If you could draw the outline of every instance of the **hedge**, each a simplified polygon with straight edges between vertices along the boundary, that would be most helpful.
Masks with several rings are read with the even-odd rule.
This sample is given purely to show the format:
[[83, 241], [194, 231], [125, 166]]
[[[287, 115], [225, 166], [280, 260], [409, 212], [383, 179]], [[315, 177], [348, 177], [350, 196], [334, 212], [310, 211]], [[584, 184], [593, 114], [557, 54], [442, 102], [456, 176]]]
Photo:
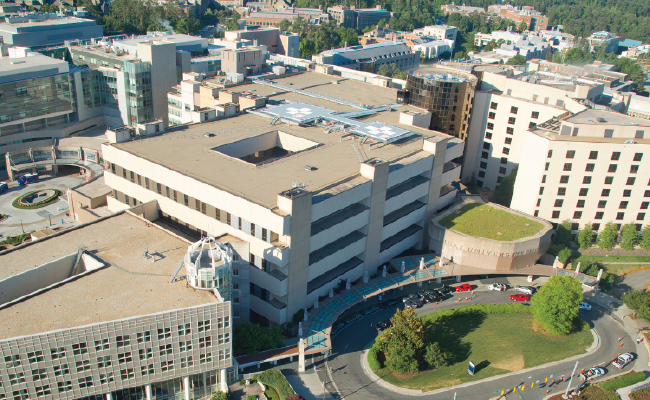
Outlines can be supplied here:
[[607, 390], [614, 391], [618, 389], [633, 385], [643, 381], [647, 378], [644, 372], [634, 372], [636, 373], [631, 373], [617, 377], [601, 383], [600, 385], [603, 390]]
[[19, 201], [27, 196], [36, 192], [40, 192], [41, 190], [29, 192], [22, 195], [17, 198], [12, 202], [12, 206], [16, 208], [23, 209], [34, 209], [43, 207], [52, 203], [57, 202], [62, 194], [61, 190], [53, 189], [45, 189], [48, 190], [52, 190], [56, 193], [46, 199], [39, 202], [28, 205], [23, 204]]
[[296, 395], [293, 390], [286, 380], [282, 373], [276, 370], [267, 370], [255, 376], [258, 382], [276, 389], [280, 396], [280, 400], [284, 400], [289, 397]]
[[252, 395], [248, 395], [247, 398], [247, 400], [257, 400], [257, 396]]
[[383, 368], [383, 358], [381, 354], [380, 355], [381, 351], [373, 344], [373, 346], [369, 349], [367, 358], [369, 365], [371, 369], [375, 370]]

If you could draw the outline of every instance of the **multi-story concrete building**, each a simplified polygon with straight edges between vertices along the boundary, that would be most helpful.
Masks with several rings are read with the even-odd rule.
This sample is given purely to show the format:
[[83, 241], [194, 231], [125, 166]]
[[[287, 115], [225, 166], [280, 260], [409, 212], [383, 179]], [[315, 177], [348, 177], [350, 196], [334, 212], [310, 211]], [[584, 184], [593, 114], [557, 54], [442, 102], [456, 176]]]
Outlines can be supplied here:
[[496, 68], [494, 72], [486, 71], [482, 73], [480, 87], [475, 94], [463, 168], [463, 180], [467, 182], [474, 178], [478, 186], [494, 190], [505, 176], [509, 175], [516, 166], [526, 159], [522, 152], [525, 132], [546, 121], [571, 113], [575, 113], [588, 109], [582, 102], [597, 103], [605, 87], [597, 82], [584, 79], [578, 80], [571, 77], [547, 72], [530, 72], [513, 76], [512, 71], [502, 71]]
[[535, 31], [546, 30], [548, 26], [548, 18], [540, 12], [535, 10], [533, 6], [523, 6], [519, 8], [509, 5], [496, 4], [488, 7], [488, 13], [500, 16], [514, 22], [518, 25], [522, 22], [525, 22], [528, 30]]
[[291, 57], [298, 57], [299, 45], [299, 35], [294, 33], [286, 32], [281, 32], [279, 28], [271, 27], [266, 28], [258, 27], [247, 27], [245, 30], [225, 31], [225, 39], [234, 42], [244, 40], [252, 41], [257, 44], [265, 46], [270, 53], [279, 54]]
[[404, 70], [415, 68], [419, 65], [420, 55], [419, 51], [414, 51], [403, 43], [387, 42], [375, 43], [377, 44], [353, 46], [323, 51], [317, 55], [311, 57], [318, 64], [326, 64], [330, 65], [343, 66], [347, 68], [369, 72], [377, 72], [380, 66], [384, 64], [395, 64], [399, 69]]
[[387, 23], [391, 16], [390, 12], [381, 8], [381, 5], [377, 5], [375, 8], [365, 9], [359, 9], [352, 7], [337, 5], [338, 6], [329, 7], [327, 11], [337, 23], [337, 24], [346, 28], [352, 28], [361, 30], [368, 26], [377, 25], [383, 18]]
[[477, 78], [473, 75], [456, 69], [439, 66], [428, 67], [424, 68], [416, 68], [408, 71], [407, 81], [405, 90], [398, 91], [397, 96], [398, 103], [410, 104], [432, 113], [429, 128], [443, 132], [456, 137], [462, 140], [466, 140], [474, 93]]
[[222, 53], [221, 67], [223, 72], [249, 75], [255, 75], [260, 73], [265, 60], [261, 49], [255, 48], [245, 48], [241, 49], [234, 49], [224, 50]]
[[605, 53], [616, 52], [620, 41], [620, 37], [612, 33], [605, 31], [600, 31], [598, 32], [594, 32], [593, 34], [586, 38], [590, 46], [590, 51], [597, 51], [600, 46], [605, 46]]
[[[4, 361], [0, 366], [0, 397], [8, 399], [30, 398], [115, 400], [133, 398], [152, 400], [198, 399], [227, 388], [227, 382], [236, 379], [236, 371], [228, 372], [232, 365], [232, 326], [238, 319], [231, 313], [231, 302], [222, 293], [238, 299], [238, 291], [222, 290], [227, 285], [213, 286], [224, 281], [212, 277], [211, 272], [231, 271], [241, 263], [233, 262], [238, 243], [210, 243], [211, 248], [219, 248], [220, 260], [211, 260], [206, 254], [206, 246], [194, 246], [188, 252], [191, 243], [151, 221], [157, 218], [156, 203], [150, 203], [0, 252], [0, 263], [5, 266], [0, 273], [0, 315], [4, 321], [0, 327], [0, 350]], [[206, 277], [206, 283], [196, 277]]]
[[447, 14], [456, 13], [460, 13], [464, 15], [468, 15], [475, 12], [480, 13], [487, 13], [483, 7], [477, 7], [467, 6], [464, 4], [461, 6], [456, 5], [453, 1], [451, 4], [441, 6], [441, 10]]
[[95, 20], [70, 17], [63, 17], [56, 14], [43, 14], [35, 13], [22, 16], [13, 16], [6, 18], [4, 23], [0, 23], [0, 36], [5, 44], [27, 47], [62, 44], [67, 40], [86, 40], [103, 36], [103, 28]]
[[650, 170], [646, 167], [650, 130], [650, 121], [613, 112], [589, 109], [566, 117], [549, 120], [524, 133], [520, 156], [527, 161], [520, 164], [515, 185], [511, 208], [546, 219], [556, 224], [568, 219], [573, 223], [573, 230], [576, 231], [591, 222], [596, 232], [608, 222], [619, 224], [634, 222], [639, 226], [647, 224], [649, 220], [650, 191], [648, 185]]
[[453, 51], [454, 44], [452, 40], [434, 40], [434, 41], [419, 43], [414, 43], [411, 48], [415, 51], [419, 51], [422, 56], [426, 59], [438, 58], [444, 53], [448, 53], [450, 58]]
[[426, 26], [422, 28], [414, 29], [413, 34], [420, 36], [428, 37], [433, 39], [440, 40], [448, 40], [452, 41], [452, 48], [454, 47], [456, 39], [458, 28], [453, 26], [443, 25], [435, 25], [433, 26]]
[[[213, 122], [183, 126], [158, 137], [103, 146], [103, 157], [110, 164], [104, 176], [114, 195], [107, 200], [109, 208], [116, 210], [156, 199], [163, 220], [197, 237], [201, 232], [220, 236], [227, 234], [240, 238], [249, 248], [250, 304], [251, 322], [285, 324], [300, 309], [309, 306], [347, 278], [354, 282], [366, 274], [373, 275], [382, 264], [409, 248], [427, 246], [426, 225], [435, 212], [453, 202], [457, 191], [451, 183], [459, 178], [463, 143], [453, 137], [426, 129], [430, 115], [411, 106], [402, 106], [399, 112], [382, 111], [376, 107], [394, 102], [396, 90], [329, 75], [305, 73], [284, 77], [274, 77], [272, 82], [246, 84], [244, 89], [268, 97], [272, 106]], [[368, 116], [363, 120], [355, 119], [361, 114]]]
[[527, 39], [529, 34], [515, 32], [509, 30], [507, 31], [494, 31], [490, 33], [486, 33], [476, 32], [474, 41], [475, 40], [474, 44], [479, 47], [482, 47], [486, 45], [491, 41], [495, 41], [496, 43], [511, 44], [517, 43], [518, 41]]

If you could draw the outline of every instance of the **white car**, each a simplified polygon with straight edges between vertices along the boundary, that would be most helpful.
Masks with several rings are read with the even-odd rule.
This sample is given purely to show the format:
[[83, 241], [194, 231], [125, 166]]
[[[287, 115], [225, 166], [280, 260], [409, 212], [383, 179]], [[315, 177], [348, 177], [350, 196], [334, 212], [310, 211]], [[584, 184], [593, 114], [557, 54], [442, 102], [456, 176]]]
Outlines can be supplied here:
[[515, 290], [530, 295], [534, 294], [535, 290], [535, 288], [534, 287], [526, 286], [521, 286], [517, 285], [516, 287], [515, 285]]
[[621, 369], [634, 360], [634, 355], [633, 355], [629, 353], [626, 353], [619, 355], [615, 361], [613, 363], [617, 368]]
[[585, 302], [580, 302], [579, 304], [579, 308], [585, 310], [591, 310], [592, 306], [589, 304]]
[[496, 283], [489, 285], [488, 289], [490, 290], [501, 291], [505, 291], [507, 288], [508, 287], [504, 284], [499, 283]]
[[597, 367], [593, 367], [595, 368], [592, 368], [588, 371], [580, 375], [581, 378], [586, 381], [592, 380], [601, 376], [605, 375], [605, 370], [601, 368]]

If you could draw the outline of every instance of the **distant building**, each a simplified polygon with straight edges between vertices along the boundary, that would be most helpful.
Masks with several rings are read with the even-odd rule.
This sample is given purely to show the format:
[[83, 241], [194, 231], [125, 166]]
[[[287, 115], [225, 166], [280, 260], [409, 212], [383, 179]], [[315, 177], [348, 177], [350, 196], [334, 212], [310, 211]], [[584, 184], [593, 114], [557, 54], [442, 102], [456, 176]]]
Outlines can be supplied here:
[[548, 18], [540, 12], [535, 10], [532, 6], [523, 6], [519, 8], [509, 5], [496, 4], [488, 7], [488, 13], [500, 16], [509, 20], [518, 25], [522, 22], [525, 22], [528, 30], [533, 31], [546, 30], [548, 26]]
[[437, 25], [433, 26], [426, 26], [422, 28], [414, 29], [412, 33], [419, 36], [423, 36], [438, 40], [451, 40], [452, 42], [451, 48], [454, 47], [457, 35], [458, 28], [453, 26], [441, 25]]
[[255, 75], [260, 73], [265, 60], [262, 54], [262, 50], [255, 48], [244, 48], [246, 49], [229, 50], [222, 51], [222, 71], [229, 73], [234, 73], [248, 75]]
[[70, 17], [62, 17], [56, 14], [27, 14], [23, 16], [13, 16], [6, 18], [5, 22], [0, 24], [0, 36], [5, 44], [27, 47], [62, 44], [67, 40], [86, 40], [103, 36], [103, 28], [93, 20]]
[[354, 28], [360, 30], [364, 29], [366, 27], [376, 25], [383, 19], [388, 22], [391, 16], [390, 12], [382, 9], [380, 4], [375, 7], [377, 8], [363, 9], [356, 9], [355, 7], [339, 6], [328, 7], [327, 11], [337, 23], [340, 26], [347, 28]]
[[507, 30], [509, 31], [494, 31], [490, 33], [485, 33], [477, 32], [475, 35], [475, 39], [474, 44], [479, 47], [483, 47], [493, 40], [497, 43], [501, 40], [503, 44], [512, 44], [517, 42], [520, 40], [525, 40], [529, 35]]
[[254, 26], [255, 25], [265, 27], [277, 26], [281, 21], [286, 20], [292, 23], [298, 18], [302, 18], [307, 22], [313, 24], [320, 24], [328, 21], [329, 15], [318, 9], [284, 9], [281, 11], [253, 11], [244, 17], [246, 25]]
[[474, 12], [483, 13], [487, 13], [483, 7], [475, 7], [467, 6], [463, 4], [462, 6], [458, 6], [453, 2], [450, 4], [441, 6], [441, 10], [447, 14], [458, 13], [462, 13], [460, 14], [466, 15], [470, 14]]
[[590, 36], [586, 38], [590, 46], [591, 51], [597, 51], [600, 46], [605, 45], [605, 53], [616, 52], [620, 41], [620, 37], [612, 33], [605, 31], [600, 31], [594, 33]]
[[260, 45], [264, 45], [270, 53], [279, 54], [291, 57], [298, 57], [299, 51], [299, 35], [294, 33], [286, 32], [281, 32], [279, 28], [273, 27], [247, 27], [245, 30], [225, 31], [225, 39], [230, 41], [247, 40], [255, 42]]
[[383, 42], [364, 46], [360, 45], [324, 51], [317, 55], [312, 56], [313, 60], [318, 64], [326, 64], [339, 66], [343, 66], [347, 68], [369, 72], [377, 72], [382, 64], [395, 64], [400, 70], [407, 70], [419, 66], [420, 52], [411, 50], [405, 43]]
[[436, 40], [428, 42], [415, 44], [411, 47], [415, 51], [419, 51], [422, 57], [426, 59], [431, 59], [440, 57], [440, 55], [446, 52], [449, 53], [450, 58], [453, 51], [453, 40]]

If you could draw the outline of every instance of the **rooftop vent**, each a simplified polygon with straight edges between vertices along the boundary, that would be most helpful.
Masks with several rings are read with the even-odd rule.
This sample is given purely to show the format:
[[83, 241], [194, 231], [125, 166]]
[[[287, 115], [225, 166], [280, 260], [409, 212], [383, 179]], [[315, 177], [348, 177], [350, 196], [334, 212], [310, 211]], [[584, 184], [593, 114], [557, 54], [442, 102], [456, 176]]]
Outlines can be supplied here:
[[604, 118], [600, 117], [598, 117], [597, 120], [599, 123], [605, 123], [606, 121]]

